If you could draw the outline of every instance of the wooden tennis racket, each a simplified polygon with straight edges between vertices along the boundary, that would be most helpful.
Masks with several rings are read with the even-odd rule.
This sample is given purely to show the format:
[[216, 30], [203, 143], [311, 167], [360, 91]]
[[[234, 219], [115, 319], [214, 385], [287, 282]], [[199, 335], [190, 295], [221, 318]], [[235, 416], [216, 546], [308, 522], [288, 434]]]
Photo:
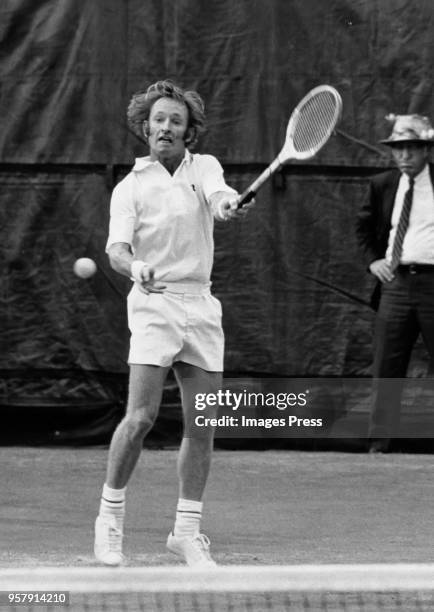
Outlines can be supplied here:
[[263, 184], [285, 163], [290, 160], [303, 160], [311, 158], [325, 145], [339, 121], [342, 110], [342, 100], [340, 94], [332, 86], [322, 85], [311, 90], [299, 103], [292, 113], [288, 123], [285, 142], [279, 154], [257, 179], [240, 195], [238, 202], [238, 209], [252, 199]]

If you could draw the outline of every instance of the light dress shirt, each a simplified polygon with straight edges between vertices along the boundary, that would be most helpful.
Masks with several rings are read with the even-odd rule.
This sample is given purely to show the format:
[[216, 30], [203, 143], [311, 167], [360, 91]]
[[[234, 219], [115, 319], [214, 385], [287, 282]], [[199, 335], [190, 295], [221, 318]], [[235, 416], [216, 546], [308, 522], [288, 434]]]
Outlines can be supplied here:
[[[434, 194], [428, 164], [415, 178], [413, 197], [408, 228], [404, 238], [400, 263], [405, 264], [417, 263], [434, 265]], [[405, 194], [409, 187], [409, 176], [403, 173], [400, 179], [392, 214], [388, 246], [386, 253], [386, 258], [390, 263], [393, 243], [402, 208]]]

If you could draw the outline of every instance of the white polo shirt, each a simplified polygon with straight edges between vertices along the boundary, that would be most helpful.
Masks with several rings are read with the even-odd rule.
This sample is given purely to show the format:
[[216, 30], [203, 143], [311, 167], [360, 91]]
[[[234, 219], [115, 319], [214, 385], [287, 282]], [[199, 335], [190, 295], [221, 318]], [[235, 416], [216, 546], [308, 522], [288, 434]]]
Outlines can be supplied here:
[[121, 242], [130, 244], [136, 259], [143, 260], [155, 269], [155, 277], [158, 281], [209, 284], [213, 261], [214, 248], [213, 233], [213, 211], [209, 203], [210, 196], [218, 191], [236, 195], [236, 191], [225, 183], [222, 167], [216, 158], [210, 155], [191, 154], [187, 149], [184, 158], [172, 176], [159, 161], [152, 162], [149, 157], [138, 158], [132, 170], [115, 188], [111, 197], [109, 235], [106, 250], [113, 244]]
[[[401, 263], [406, 264], [414, 263], [427, 264], [434, 264], [434, 196], [428, 164], [415, 178], [413, 197], [409, 220], [409, 224], [404, 238], [401, 259]], [[386, 259], [391, 260], [392, 247], [404, 200], [405, 194], [409, 187], [409, 176], [402, 173], [396, 195], [392, 214], [388, 248], [386, 254]]]

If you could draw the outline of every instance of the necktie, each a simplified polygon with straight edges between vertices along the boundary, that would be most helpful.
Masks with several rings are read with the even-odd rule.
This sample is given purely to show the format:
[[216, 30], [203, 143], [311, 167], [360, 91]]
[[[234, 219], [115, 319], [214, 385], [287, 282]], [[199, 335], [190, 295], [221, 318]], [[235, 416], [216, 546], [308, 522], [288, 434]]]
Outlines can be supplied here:
[[405, 194], [404, 201], [401, 213], [395, 235], [392, 252], [391, 263], [392, 272], [394, 271], [399, 264], [402, 251], [403, 242], [408, 226], [413, 197], [414, 179], [410, 177], [409, 182], [409, 188]]

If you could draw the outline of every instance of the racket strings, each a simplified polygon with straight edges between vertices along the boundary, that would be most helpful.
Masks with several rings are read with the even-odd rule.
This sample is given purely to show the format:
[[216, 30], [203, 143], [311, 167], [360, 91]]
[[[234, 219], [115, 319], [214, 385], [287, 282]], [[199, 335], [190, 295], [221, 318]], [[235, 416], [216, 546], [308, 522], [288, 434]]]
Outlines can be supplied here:
[[338, 101], [334, 95], [328, 91], [322, 91], [313, 96], [300, 108], [298, 117], [293, 134], [293, 145], [296, 153], [315, 152], [326, 142], [336, 124], [339, 114], [339, 106]]

